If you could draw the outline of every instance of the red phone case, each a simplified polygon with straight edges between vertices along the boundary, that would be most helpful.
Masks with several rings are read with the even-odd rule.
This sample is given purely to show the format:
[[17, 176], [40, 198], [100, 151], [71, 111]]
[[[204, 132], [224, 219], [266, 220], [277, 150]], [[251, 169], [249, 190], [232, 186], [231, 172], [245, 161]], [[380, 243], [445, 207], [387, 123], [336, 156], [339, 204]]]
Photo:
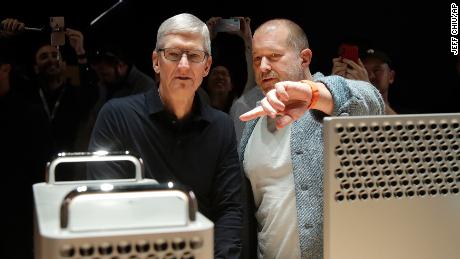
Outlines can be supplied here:
[[358, 47], [356, 45], [342, 44], [340, 47], [340, 55], [343, 59], [344, 58], [354, 61], [356, 63], [358, 63], [359, 55]]

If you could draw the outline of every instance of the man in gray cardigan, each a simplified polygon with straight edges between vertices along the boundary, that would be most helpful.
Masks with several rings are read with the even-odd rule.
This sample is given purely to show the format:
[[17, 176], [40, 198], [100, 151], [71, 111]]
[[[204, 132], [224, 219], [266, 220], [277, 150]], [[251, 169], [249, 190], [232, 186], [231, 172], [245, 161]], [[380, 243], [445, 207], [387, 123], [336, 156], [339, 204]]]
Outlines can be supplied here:
[[266, 95], [258, 107], [244, 114], [240, 118], [247, 122], [240, 144], [240, 157], [246, 175], [249, 180], [253, 195], [254, 215], [257, 221], [257, 250], [258, 258], [322, 258], [323, 250], [323, 229], [322, 225], [323, 195], [323, 126], [322, 121], [325, 116], [337, 116], [383, 114], [384, 104], [381, 96], [375, 88], [367, 82], [351, 80], [338, 76], [325, 77], [318, 73], [312, 76], [309, 69], [312, 55], [305, 32], [296, 24], [286, 19], [277, 19], [265, 22], [255, 31], [253, 39], [253, 64], [257, 82]]

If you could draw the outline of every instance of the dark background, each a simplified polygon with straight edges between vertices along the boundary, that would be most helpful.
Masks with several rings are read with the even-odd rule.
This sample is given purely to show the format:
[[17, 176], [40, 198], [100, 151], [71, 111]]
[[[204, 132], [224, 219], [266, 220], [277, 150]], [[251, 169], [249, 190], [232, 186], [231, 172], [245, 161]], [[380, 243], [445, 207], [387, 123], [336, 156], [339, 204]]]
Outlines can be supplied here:
[[[278, 1], [252, 2], [248, 8], [249, 1], [232, 1], [194, 2], [126, 0], [92, 27], [89, 23], [116, 2], [107, 0], [79, 1], [40, 1], [28, 2], [20, 0], [2, 8], [0, 17], [15, 17], [25, 22], [27, 26], [38, 27], [48, 24], [48, 16], [65, 16], [66, 27], [81, 30], [85, 35], [86, 48], [90, 50], [100, 43], [105, 42], [120, 44], [134, 59], [140, 69], [151, 75], [151, 65], [150, 56], [155, 44], [156, 32], [161, 22], [170, 16], [183, 12], [193, 13], [204, 21], [213, 16], [229, 17], [234, 16], [250, 16], [252, 30], [265, 21], [272, 18], [288, 18], [298, 23], [307, 33], [313, 53], [312, 72], [319, 71], [327, 75], [331, 70], [331, 59], [336, 56], [338, 46], [341, 41], [355, 41], [363, 46], [384, 50], [392, 58], [396, 75], [396, 82], [390, 93], [390, 102], [409, 111], [421, 113], [460, 112], [458, 101], [460, 84], [455, 70], [456, 58], [450, 51], [450, 2], [435, 1], [431, 3], [404, 4], [394, 1], [350, 2], [314, 1]], [[240, 55], [235, 55], [240, 49], [241, 42], [235, 44], [223, 36], [223, 42], [231, 43], [228, 52], [221, 52], [215, 62], [231, 62], [244, 69], [244, 58]], [[23, 51], [19, 51], [18, 56], [32, 55], [24, 47]], [[31, 33], [27, 37], [39, 37], [38, 33]]]

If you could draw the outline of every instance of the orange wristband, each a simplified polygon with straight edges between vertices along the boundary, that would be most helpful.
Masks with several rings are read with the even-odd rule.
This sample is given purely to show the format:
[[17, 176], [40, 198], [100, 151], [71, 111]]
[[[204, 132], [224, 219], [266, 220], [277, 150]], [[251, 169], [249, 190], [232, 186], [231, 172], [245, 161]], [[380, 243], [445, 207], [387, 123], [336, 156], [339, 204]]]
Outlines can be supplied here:
[[305, 83], [309, 85], [311, 89], [311, 97], [310, 102], [307, 108], [308, 109], [310, 109], [318, 102], [320, 94], [319, 93], [318, 87], [314, 83], [307, 80], [301, 80], [302, 83]]

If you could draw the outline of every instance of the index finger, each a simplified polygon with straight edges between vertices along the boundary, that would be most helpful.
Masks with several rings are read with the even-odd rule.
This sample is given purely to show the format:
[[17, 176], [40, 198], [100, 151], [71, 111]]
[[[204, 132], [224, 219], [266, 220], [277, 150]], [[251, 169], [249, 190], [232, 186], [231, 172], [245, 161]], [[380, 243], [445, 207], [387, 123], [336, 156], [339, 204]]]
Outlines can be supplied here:
[[261, 107], [263, 106], [258, 106], [253, 109], [243, 114], [239, 117], [241, 121], [245, 121], [244, 122], [255, 119], [255, 118], [267, 115], [269, 114]]

